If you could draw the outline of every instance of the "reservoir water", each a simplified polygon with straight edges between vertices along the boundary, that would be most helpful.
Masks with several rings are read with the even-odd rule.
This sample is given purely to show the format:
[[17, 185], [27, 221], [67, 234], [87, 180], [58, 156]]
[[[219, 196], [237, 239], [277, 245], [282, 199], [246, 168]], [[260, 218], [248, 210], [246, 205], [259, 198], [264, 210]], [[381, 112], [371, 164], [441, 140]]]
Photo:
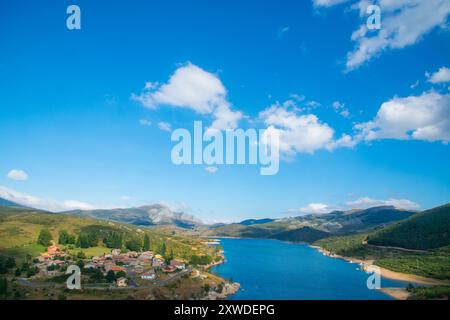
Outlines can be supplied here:
[[[343, 260], [324, 256], [319, 252], [305, 244], [297, 244], [265, 239], [227, 239], [220, 239], [225, 252], [226, 262], [213, 268], [213, 272], [227, 279], [231, 279], [241, 284], [241, 288], [238, 293], [230, 297], [230, 299], [270, 299], [277, 300], [281, 299], [306, 300], [316, 299], [337, 300], [370, 300], [391, 299], [389, 296], [378, 290], [371, 290], [367, 288], [367, 280], [370, 275], [360, 270], [358, 264], [352, 264]], [[405, 287], [408, 283], [382, 278], [380, 287]]]

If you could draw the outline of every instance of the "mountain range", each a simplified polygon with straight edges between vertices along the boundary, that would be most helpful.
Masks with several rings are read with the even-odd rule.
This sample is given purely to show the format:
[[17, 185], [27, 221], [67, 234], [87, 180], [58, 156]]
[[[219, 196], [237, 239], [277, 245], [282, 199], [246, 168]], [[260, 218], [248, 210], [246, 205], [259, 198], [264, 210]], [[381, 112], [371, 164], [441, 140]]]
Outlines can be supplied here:
[[312, 242], [333, 235], [360, 232], [376, 229], [407, 218], [416, 213], [415, 211], [411, 211], [398, 209], [392, 206], [380, 206], [361, 210], [335, 211], [325, 214], [309, 214], [301, 216], [278, 219], [245, 220], [244, 222], [225, 225], [216, 225], [209, 228], [205, 233], [206, 235], [259, 238], [269, 238], [289, 241], [302, 242]]
[[155, 205], [150, 205], [131, 208], [117, 209], [82, 210], [75, 210], [62, 212], [62, 214], [108, 220], [142, 226], [169, 225], [173, 225], [178, 227], [190, 229], [204, 224], [200, 220], [189, 214], [180, 211], [176, 211], [169, 207], [161, 204], [153, 204]]

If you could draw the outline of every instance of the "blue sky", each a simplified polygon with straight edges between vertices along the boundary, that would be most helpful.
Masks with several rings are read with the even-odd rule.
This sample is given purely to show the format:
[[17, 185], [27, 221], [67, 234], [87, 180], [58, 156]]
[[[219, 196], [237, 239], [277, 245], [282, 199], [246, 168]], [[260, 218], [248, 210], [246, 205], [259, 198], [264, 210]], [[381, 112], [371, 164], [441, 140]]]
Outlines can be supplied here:
[[[444, 0], [373, 1], [382, 8], [382, 30], [355, 33], [367, 20], [364, 9], [368, 1], [305, 0], [301, 1], [180, 1], [25, 1], [19, 0], [0, 4], [0, 196], [52, 209], [103, 207], [124, 207], [160, 202], [194, 214], [207, 221], [234, 220], [250, 217], [278, 217], [343, 208], [388, 204], [411, 208], [428, 208], [448, 202], [450, 198], [450, 102], [450, 34], [448, 25], [449, 3]], [[285, 142], [279, 174], [272, 176], [261, 176], [256, 166], [217, 166], [217, 173], [208, 172], [204, 166], [175, 166], [170, 159], [171, 148], [170, 132], [161, 129], [192, 128], [193, 120], [201, 120], [208, 126], [221, 119], [216, 109], [222, 106], [228, 111], [225, 123], [231, 127], [273, 127], [280, 131]], [[180, 69], [206, 80], [213, 79], [227, 93], [220, 96], [221, 103], [206, 112], [199, 112], [199, 95], [208, 101], [217, 97], [217, 90], [201, 83], [192, 93], [195, 98], [186, 100], [182, 92], [165, 91]], [[72, 3], [81, 8], [81, 30], [67, 30], [66, 9]]]

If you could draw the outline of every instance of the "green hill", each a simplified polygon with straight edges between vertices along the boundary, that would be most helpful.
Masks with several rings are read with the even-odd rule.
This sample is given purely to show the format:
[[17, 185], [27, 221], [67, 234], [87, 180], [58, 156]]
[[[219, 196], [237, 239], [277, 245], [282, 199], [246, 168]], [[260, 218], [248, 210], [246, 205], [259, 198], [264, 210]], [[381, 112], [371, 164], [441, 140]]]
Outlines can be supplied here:
[[[60, 231], [64, 230], [77, 240], [69, 249], [76, 252], [83, 251], [88, 256], [97, 255], [110, 252], [111, 248], [108, 248], [108, 239], [112, 234], [119, 235], [124, 246], [127, 242], [132, 241], [142, 244], [145, 233], [150, 239], [150, 250], [158, 251], [164, 243], [168, 251], [173, 250], [175, 256], [188, 260], [194, 255], [209, 255], [214, 259], [217, 250], [206, 245], [199, 239], [181, 234], [174, 231], [166, 232], [159, 230], [139, 227], [122, 223], [84, 217], [77, 217], [64, 214], [58, 214], [32, 209], [25, 209], [0, 206], [0, 255], [13, 256], [19, 259], [28, 255], [36, 256], [45, 249], [42, 245], [37, 244], [38, 236], [43, 229], [48, 229], [54, 242], [61, 246], [65, 246], [58, 243]], [[88, 246], [83, 246], [79, 243], [80, 238], [91, 241]]]
[[297, 229], [281, 232], [271, 236], [271, 238], [280, 240], [284, 241], [299, 242], [304, 242], [311, 243], [320, 239], [328, 237], [329, 233], [318, 230], [308, 227], [305, 227]]
[[419, 249], [424, 250], [437, 248], [450, 245], [450, 204], [442, 206], [416, 214], [403, 221], [384, 228], [372, 234], [368, 238], [368, 244], [384, 246], [399, 247], [410, 249]]

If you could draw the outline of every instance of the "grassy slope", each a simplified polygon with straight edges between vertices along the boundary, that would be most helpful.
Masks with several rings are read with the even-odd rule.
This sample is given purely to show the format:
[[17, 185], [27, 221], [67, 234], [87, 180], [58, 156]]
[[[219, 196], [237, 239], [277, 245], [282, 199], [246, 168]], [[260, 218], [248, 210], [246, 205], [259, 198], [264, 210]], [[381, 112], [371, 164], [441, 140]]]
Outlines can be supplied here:
[[375, 260], [375, 264], [379, 266], [393, 271], [410, 274], [439, 279], [450, 280], [450, 246], [443, 247], [438, 249], [431, 250], [425, 253], [407, 252], [401, 250], [386, 248], [371, 247], [363, 244], [363, 240], [367, 238], [368, 234], [357, 234], [345, 236], [332, 237], [315, 242], [314, 244], [323, 248], [335, 254], [365, 260]]
[[382, 229], [368, 237], [368, 242], [375, 245], [390, 246], [414, 249], [432, 249], [450, 245], [450, 204], [442, 206], [416, 214], [403, 221]]
[[[93, 228], [102, 229], [111, 229], [121, 231], [128, 237], [133, 237], [137, 236], [142, 237], [145, 232], [150, 236], [151, 244], [151, 249], [155, 250], [165, 241], [169, 249], [173, 247], [174, 253], [177, 257], [188, 259], [194, 254], [200, 255], [203, 254], [215, 255], [215, 250], [203, 244], [201, 240], [190, 237], [180, 235], [175, 232], [169, 233], [155, 229], [146, 229], [120, 223], [106, 221], [87, 218], [74, 217], [66, 215], [55, 214], [41, 211], [6, 207], [0, 207], [0, 253], [13, 256], [20, 258], [28, 254], [35, 256], [44, 250], [42, 246], [35, 244], [39, 233], [43, 228], [49, 228], [54, 240], [58, 240], [58, 234], [60, 230], [65, 230], [72, 234], [75, 234], [82, 230]], [[97, 247], [84, 249], [74, 249], [77, 251], [84, 251], [87, 256], [96, 255], [104, 252], [108, 252], [111, 250], [101, 246]]]
[[280, 232], [275, 234], [271, 236], [271, 238], [281, 240], [295, 242], [304, 242], [311, 243], [320, 239], [328, 237], [329, 233], [318, 230], [308, 227], [304, 227], [298, 229]]

